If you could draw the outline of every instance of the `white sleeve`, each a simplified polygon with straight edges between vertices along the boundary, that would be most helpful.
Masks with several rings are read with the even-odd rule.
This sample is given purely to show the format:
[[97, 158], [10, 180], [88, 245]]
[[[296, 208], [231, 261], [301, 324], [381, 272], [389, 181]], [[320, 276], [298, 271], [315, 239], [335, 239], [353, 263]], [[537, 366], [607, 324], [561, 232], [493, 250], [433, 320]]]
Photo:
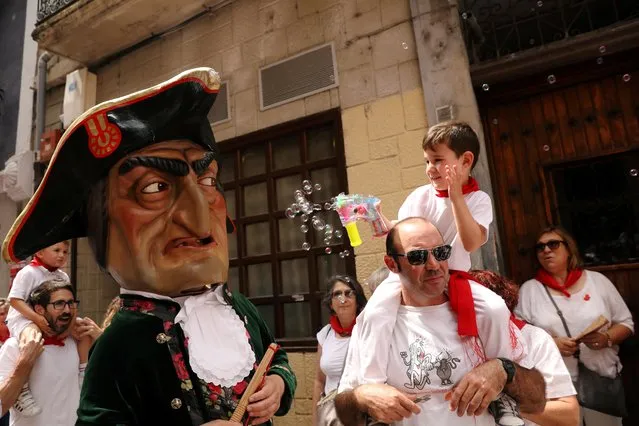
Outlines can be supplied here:
[[511, 314], [502, 298], [483, 286], [475, 282], [471, 281], [471, 286], [475, 307], [479, 337], [482, 343], [487, 360], [502, 357], [512, 360], [519, 363], [525, 359], [526, 351], [521, 333], [517, 327], [511, 323], [510, 318]]
[[524, 326], [523, 333], [529, 333], [531, 337], [527, 340], [529, 351], [529, 356], [535, 368], [542, 373], [546, 384], [546, 399], [560, 398], [575, 395], [576, 393], [570, 374], [554, 341], [550, 335], [542, 329], [529, 324]]
[[4, 343], [0, 349], [0, 382], [4, 381], [7, 378], [12, 374], [17, 363], [19, 355], [19, 351], [18, 342], [15, 338], [11, 338]]
[[319, 345], [323, 347], [326, 339], [331, 328], [330, 324], [328, 324], [322, 328], [316, 335]]
[[634, 332], [634, 324], [631, 313], [622, 297], [615, 286], [607, 277], [600, 273], [591, 271], [587, 271], [588, 274], [595, 274], [595, 278], [597, 282], [597, 286], [603, 290], [599, 292], [601, 295], [608, 310], [611, 315], [611, 322], [614, 324], [620, 324], [625, 326]]
[[37, 283], [37, 277], [33, 270], [33, 267], [27, 266], [18, 272], [12, 284], [11, 289], [8, 296], [9, 299], [13, 298], [20, 299], [25, 301], [29, 298], [30, 293]]
[[418, 208], [422, 200], [421, 201], [420, 195], [423, 191], [423, 187], [419, 187], [409, 194], [403, 203], [398, 212], [397, 217], [398, 220], [402, 220], [410, 217], [417, 216], [421, 216]]
[[490, 197], [485, 192], [480, 192], [477, 196], [477, 201], [472, 203], [473, 204], [468, 206], [471, 214], [477, 223], [486, 229], [486, 239], [484, 243], [487, 241], [489, 228], [493, 220], [493, 212], [492, 203]]

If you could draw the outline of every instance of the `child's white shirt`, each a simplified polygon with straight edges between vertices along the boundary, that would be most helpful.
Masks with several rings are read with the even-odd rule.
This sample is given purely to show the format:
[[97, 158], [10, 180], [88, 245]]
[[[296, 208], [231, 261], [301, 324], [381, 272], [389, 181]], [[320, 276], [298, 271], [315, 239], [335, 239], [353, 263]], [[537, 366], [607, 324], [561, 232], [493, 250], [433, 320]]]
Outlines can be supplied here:
[[[424, 217], [435, 225], [442, 235], [444, 243], [452, 245], [452, 252], [448, 263], [449, 269], [468, 271], [471, 267], [470, 253], [464, 249], [463, 244], [457, 231], [450, 198], [437, 197], [435, 188], [431, 184], [427, 184], [416, 189], [408, 196], [400, 208], [398, 214], [398, 221], [410, 217]], [[463, 196], [471, 214], [477, 223], [486, 229], [486, 239], [482, 244], [487, 241], [489, 227], [493, 220], [493, 211], [490, 197], [484, 191], [474, 191]]]
[[[26, 302], [33, 291], [42, 283], [49, 280], [64, 280], [69, 282], [69, 277], [64, 271], [58, 269], [52, 272], [42, 266], [27, 265], [17, 273], [8, 296], [9, 299], [20, 299]], [[11, 306], [10, 307], [7, 317], [7, 324], [12, 337], [19, 338], [21, 331], [32, 322]]]

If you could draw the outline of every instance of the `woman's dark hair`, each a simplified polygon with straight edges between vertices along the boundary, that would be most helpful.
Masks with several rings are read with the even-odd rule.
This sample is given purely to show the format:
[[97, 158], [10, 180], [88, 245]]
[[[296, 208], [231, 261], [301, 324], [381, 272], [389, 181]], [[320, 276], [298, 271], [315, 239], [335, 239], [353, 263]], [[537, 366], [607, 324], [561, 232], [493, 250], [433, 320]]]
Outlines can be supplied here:
[[357, 280], [345, 275], [335, 275], [327, 280], [327, 289], [322, 303], [328, 308], [331, 314], [336, 314], [331, 307], [332, 294], [334, 286], [337, 282], [341, 282], [347, 285], [352, 290], [355, 292], [357, 309], [355, 314], [359, 314], [365, 307], [367, 301], [362, 287]]

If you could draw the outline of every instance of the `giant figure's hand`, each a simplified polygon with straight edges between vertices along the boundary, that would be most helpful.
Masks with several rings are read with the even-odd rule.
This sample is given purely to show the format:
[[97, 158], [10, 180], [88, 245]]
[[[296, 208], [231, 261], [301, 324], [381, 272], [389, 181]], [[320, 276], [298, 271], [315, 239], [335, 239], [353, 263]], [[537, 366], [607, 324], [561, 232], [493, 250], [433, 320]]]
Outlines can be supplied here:
[[247, 407], [247, 412], [251, 418], [250, 423], [254, 425], [258, 425], [264, 423], [272, 418], [279, 408], [281, 399], [285, 389], [285, 385], [283, 380], [280, 376], [273, 374], [265, 377], [263, 385], [260, 390], [253, 394], [249, 399], [249, 404]]
[[478, 366], [466, 374], [453, 390], [447, 393], [445, 398], [450, 401], [450, 407], [451, 411], [457, 411], [458, 416], [463, 416], [465, 412], [469, 415], [476, 416], [482, 414], [491, 402], [496, 399], [506, 384], [507, 376], [501, 361], [497, 359], [493, 359]]
[[409, 417], [413, 414], [419, 414], [421, 410], [410, 397], [391, 386], [384, 384], [367, 384], [356, 387], [354, 392], [358, 407], [362, 411], [367, 413], [372, 417], [380, 422], [389, 424]]

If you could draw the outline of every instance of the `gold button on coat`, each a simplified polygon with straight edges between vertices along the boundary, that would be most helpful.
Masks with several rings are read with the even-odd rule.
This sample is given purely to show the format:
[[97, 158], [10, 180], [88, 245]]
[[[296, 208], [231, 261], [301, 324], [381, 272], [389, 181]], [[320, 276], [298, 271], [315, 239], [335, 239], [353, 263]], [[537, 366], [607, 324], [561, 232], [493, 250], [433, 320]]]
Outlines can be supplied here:
[[162, 344], [167, 343], [170, 339], [171, 338], [164, 333], [159, 333], [156, 337], [156, 339], [157, 343]]
[[176, 410], [181, 408], [182, 406], [182, 402], [179, 398], [175, 398], [171, 400], [171, 407]]

